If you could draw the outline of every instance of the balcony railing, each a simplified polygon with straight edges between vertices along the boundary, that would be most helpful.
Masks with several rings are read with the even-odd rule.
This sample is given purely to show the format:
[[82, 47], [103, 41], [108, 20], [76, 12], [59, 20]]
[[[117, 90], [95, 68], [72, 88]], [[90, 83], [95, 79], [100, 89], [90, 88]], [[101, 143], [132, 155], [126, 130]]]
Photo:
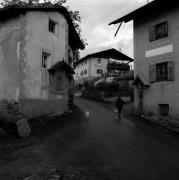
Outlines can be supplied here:
[[108, 71], [116, 70], [125, 71], [129, 71], [130, 69], [130, 67], [128, 63], [127, 64], [125, 63], [108, 63], [107, 66]]

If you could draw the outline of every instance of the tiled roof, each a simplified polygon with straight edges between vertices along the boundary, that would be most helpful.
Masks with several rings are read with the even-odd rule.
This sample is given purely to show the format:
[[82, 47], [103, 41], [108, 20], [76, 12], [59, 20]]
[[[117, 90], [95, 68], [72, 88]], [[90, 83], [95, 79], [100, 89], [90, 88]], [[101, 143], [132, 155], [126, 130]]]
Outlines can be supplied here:
[[119, 51], [115, 50], [117, 49], [111, 48], [113, 49], [104, 50], [106, 51], [101, 51], [96, 53], [90, 54], [84, 57], [75, 63], [78, 64], [82, 62], [91, 57], [94, 57], [107, 59], [111, 58], [117, 60], [127, 61], [132, 62], [133, 60], [132, 58], [124, 54]]

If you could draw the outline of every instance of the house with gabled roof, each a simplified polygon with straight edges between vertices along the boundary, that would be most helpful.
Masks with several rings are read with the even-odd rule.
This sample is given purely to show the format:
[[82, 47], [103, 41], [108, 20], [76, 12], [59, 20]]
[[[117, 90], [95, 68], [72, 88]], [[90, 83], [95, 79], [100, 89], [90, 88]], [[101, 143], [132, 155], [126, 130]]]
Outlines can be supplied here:
[[121, 72], [125, 72], [129, 70], [130, 68], [129, 63], [133, 61], [133, 59], [132, 58], [113, 48], [111, 49], [110, 49], [94, 53], [88, 55], [82, 58], [78, 61], [75, 64], [75, 78], [76, 83], [82, 83], [87, 80], [88, 81], [93, 79], [97, 77], [108, 76], [112, 76], [116, 73], [114, 71], [116, 70]]
[[43, 6], [35, 6], [33, 7], [13, 5], [0, 9], [0, 77], [0, 101], [7, 100], [19, 102], [21, 105], [23, 113], [28, 117], [39, 115], [46, 113], [63, 113], [67, 106], [68, 96], [68, 90], [73, 84], [73, 76], [74, 72], [73, 67], [74, 57], [75, 59], [74, 52], [78, 49], [83, 49], [84, 47], [74, 26], [66, 8], [61, 6], [53, 6], [49, 7]]
[[133, 20], [134, 36], [134, 72], [135, 80], [134, 78], [135, 92], [135, 108], [136, 112], [147, 114], [163, 115], [167, 115], [174, 118], [179, 118], [179, 95], [178, 91], [179, 85], [179, 73], [177, 69], [179, 69], [179, 1], [171, 1], [154, 0], [148, 4], [110, 23], [110, 24], [126, 23]]

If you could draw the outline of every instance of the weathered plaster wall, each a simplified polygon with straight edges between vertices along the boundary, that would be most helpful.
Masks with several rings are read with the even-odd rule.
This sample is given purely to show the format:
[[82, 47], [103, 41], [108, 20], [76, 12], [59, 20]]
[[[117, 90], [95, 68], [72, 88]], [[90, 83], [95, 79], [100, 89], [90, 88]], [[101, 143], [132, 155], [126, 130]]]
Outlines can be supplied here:
[[[31, 117], [44, 114], [45, 113], [52, 113], [59, 112], [63, 113], [67, 106], [68, 97], [67, 94], [69, 85], [68, 78], [63, 70], [60, 72], [63, 80], [63, 93], [57, 93], [51, 92], [48, 85], [46, 88], [42, 87], [42, 77], [43, 73], [42, 62], [42, 52], [44, 51], [50, 54], [48, 61], [48, 69], [50, 67], [59, 61], [63, 60], [68, 61], [68, 25], [65, 18], [58, 13], [54, 12], [44, 13], [46, 12], [28, 12], [24, 15], [21, 15], [15, 18], [0, 23], [0, 99], [19, 100], [22, 104], [23, 111], [27, 117]], [[48, 27], [49, 19], [54, 20], [57, 24], [57, 34], [49, 33]]]
[[[138, 74], [146, 82], [151, 85], [148, 89], [144, 91], [144, 97], [143, 101], [144, 107], [144, 111], [146, 112], [150, 111], [156, 114], [160, 113], [159, 112], [159, 104], [169, 104], [170, 108], [169, 114], [175, 118], [179, 118], [179, 95], [178, 91], [179, 87], [179, 50], [179, 9], [177, 8], [171, 12], [165, 12], [165, 14], [161, 14], [161, 12], [155, 13], [150, 14], [150, 17], [146, 17], [134, 22], [134, 52], [135, 56], [134, 67], [135, 65], [134, 72], [135, 76]], [[149, 78], [149, 65], [151, 65], [162, 62], [166, 62], [167, 61], [174, 61], [174, 81], [157, 82], [150, 84]], [[168, 37], [158, 40], [149, 43], [149, 27], [159, 23], [168, 19]], [[146, 51], [166, 46], [171, 44], [173, 45], [173, 52], [161, 55], [154, 56], [150, 57], [146, 57], [145, 54]], [[137, 90], [135, 88], [135, 108], [138, 108], [139, 99]]]
[[22, 74], [24, 66], [25, 48], [25, 31], [26, 23], [25, 19], [23, 15], [22, 15], [15, 18], [0, 23], [0, 99], [4, 99], [19, 100], [21, 97], [23, 93], [23, 86], [22, 82], [23, 78], [23, 74]]
[[49, 92], [48, 99], [38, 98], [27, 98], [23, 99], [22, 103], [23, 111], [26, 116], [27, 117], [31, 117], [38, 116], [50, 113], [55, 113], [62, 114], [66, 109], [67, 111], [68, 97], [68, 93], [69, 83], [68, 78], [64, 70], [63, 70], [56, 72], [56, 78], [60, 77], [62, 80], [60, 84], [60, 91], [55, 91], [49, 88]]
[[[26, 19], [27, 17], [27, 34], [26, 38], [27, 44], [27, 56], [26, 77], [24, 82], [25, 86], [25, 94], [26, 98], [33, 98], [37, 99], [40, 98], [44, 99], [48, 99], [49, 95], [48, 92], [48, 88], [43, 90], [42, 85], [42, 52], [44, 51], [50, 54], [48, 61], [48, 68], [49, 68], [56, 63], [64, 59], [66, 62], [68, 59], [68, 25], [66, 20], [63, 15], [56, 12], [40, 12], [27, 12]], [[49, 19], [51, 19], [57, 23], [57, 34], [49, 32], [48, 27]]]

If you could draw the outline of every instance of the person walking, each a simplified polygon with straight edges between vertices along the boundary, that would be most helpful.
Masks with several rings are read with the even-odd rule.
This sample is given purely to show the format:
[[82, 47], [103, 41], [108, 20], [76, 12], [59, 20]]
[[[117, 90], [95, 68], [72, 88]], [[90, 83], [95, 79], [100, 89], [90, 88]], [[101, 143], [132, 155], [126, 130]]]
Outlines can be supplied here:
[[121, 113], [124, 103], [125, 102], [121, 99], [120, 95], [117, 99], [116, 104], [115, 102], [115, 107], [116, 107], [118, 111], [118, 116], [120, 120], [121, 118]]

